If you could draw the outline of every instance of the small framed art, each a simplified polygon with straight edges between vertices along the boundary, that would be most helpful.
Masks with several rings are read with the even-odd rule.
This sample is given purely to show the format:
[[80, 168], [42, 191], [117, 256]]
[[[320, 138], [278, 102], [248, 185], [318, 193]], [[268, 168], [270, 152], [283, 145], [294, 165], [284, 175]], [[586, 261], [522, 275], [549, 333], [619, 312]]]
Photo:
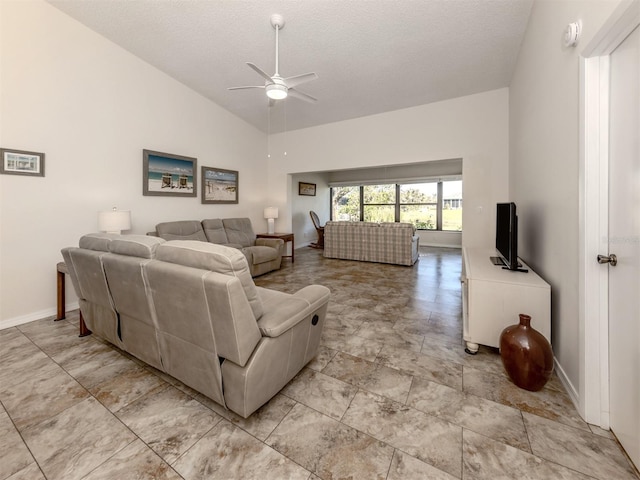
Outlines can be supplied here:
[[0, 173], [5, 174], [36, 176], [44, 177], [44, 164], [45, 154], [42, 153], [2, 148], [0, 151], [1, 162], [0, 167]]
[[201, 204], [237, 204], [239, 200], [239, 173], [237, 171], [202, 166]]
[[168, 196], [191, 197], [197, 196], [196, 186], [197, 184], [197, 159], [195, 158], [153, 151], [144, 149], [143, 152], [143, 196]]
[[316, 194], [316, 184], [303, 182], [299, 182], [299, 195], [310, 196], [315, 196]]

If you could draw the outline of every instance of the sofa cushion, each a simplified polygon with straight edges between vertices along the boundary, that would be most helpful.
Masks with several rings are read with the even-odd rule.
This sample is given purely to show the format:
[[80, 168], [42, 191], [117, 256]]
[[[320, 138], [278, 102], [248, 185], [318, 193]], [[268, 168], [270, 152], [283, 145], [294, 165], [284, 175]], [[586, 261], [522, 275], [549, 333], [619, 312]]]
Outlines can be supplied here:
[[221, 219], [206, 219], [202, 221], [202, 226], [207, 239], [209, 242], [217, 244], [224, 245], [228, 244], [229, 242], [223, 223]]
[[143, 258], [150, 259], [154, 258], [157, 246], [165, 242], [162, 238], [139, 235], [127, 235], [125, 236], [121, 236], [112, 240], [109, 245], [109, 251], [118, 254]]
[[116, 234], [100, 233], [93, 233], [82, 236], [79, 241], [79, 247], [90, 250], [108, 252], [109, 250], [109, 245], [113, 239], [120, 237]]
[[251, 222], [249, 218], [226, 218], [222, 220], [227, 236], [229, 243], [238, 244], [242, 245], [244, 247], [252, 246], [255, 244], [256, 236], [252, 228]]
[[211, 271], [237, 277], [241, 283], [256, 320], [263, 315], [263, 306], [250, 273], [246, 258], [241, 251], [230, 247], [197, 241], [184, 241], [174, 240], [158, 245], [156, 252], [156, 259], [168, 262]]
[[158, 236], [166, 240], [197, 240], [207, 242], [207, 238], [204, 232], [200, 221], [184, 221], [164, 222], [156, 225], [156, 231]]

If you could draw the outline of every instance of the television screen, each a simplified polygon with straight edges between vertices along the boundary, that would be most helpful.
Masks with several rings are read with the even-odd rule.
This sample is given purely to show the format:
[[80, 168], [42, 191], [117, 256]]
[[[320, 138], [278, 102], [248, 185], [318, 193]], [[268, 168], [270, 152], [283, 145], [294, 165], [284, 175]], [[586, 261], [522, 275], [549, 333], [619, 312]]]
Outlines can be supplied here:
[[518, 268], [517, 251], [517, 225], [516, 206], [514, 202], [497, 204], [496, 227], [496, 248], [500, 255], [506, 267], [514, 270]]

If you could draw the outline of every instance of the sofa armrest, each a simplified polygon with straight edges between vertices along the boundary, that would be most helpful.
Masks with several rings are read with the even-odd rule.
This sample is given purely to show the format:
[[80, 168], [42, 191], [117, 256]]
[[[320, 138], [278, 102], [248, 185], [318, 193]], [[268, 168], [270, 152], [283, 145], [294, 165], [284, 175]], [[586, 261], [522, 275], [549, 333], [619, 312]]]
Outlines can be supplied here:
[[282, 239], [266, 238], [256, 238], [255, 245], [258, 246], [267, 246], [275, 249], [281, 252], [283, 248], [284, 242]]
[[258, 323], [262, 336], [271, 337], [277, 337], [293, 327], [328, 302], [330, 296], [330, 292], [328, 288], [320, 285], [310, 285], [289, 296], [279, 298], [277, 302], [270, 302], [270, 304], [265, 306], [265, 311]]

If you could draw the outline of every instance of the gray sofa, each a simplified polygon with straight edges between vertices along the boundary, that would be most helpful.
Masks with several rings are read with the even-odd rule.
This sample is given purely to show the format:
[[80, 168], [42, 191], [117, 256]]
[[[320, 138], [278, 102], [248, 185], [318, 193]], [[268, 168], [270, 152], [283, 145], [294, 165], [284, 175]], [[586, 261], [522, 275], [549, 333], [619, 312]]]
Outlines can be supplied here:
[[63, 248], [62, 253], [79, 300], [80, 308], [89, 330], [156, 368], [170, 375], [245, 418], [269, 400], [293, 378], [316, 354], [325, 318], [330, 292], [325, 286], [311, 285], [289, 294], [258, 287], [254, 284], [244, 255], [236, 249], [199, 241], [166, 241], [160, 238], [138, 235], [89, 234], [80, 238], [79, 247]]
[[270, 239], [256, 238], [249, 218], [228, 218], [226, 219], [208, 219], [200, 221], [180, 221], [166, 222], [156, 225], [156, 235], [166, 240], [195, 240], [213, 243], [240, 249], [246, 257], [252, 278], [280, 268], [284, 249], [284, 242], [280, 239]]

